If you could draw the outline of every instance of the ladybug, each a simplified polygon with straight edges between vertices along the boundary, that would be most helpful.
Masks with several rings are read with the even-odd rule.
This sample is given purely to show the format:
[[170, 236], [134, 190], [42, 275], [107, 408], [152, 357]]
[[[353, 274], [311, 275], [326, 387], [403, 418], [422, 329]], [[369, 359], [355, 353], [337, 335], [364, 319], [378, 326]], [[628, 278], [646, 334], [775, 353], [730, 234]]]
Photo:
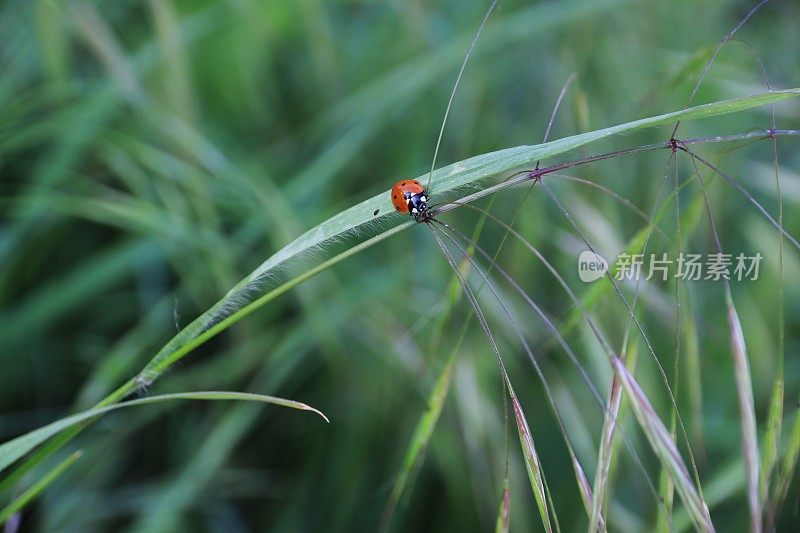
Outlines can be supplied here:
[[408, 213], [419, 221], [428, 209], [427, 202], [427, 194], [422, 184], [418, 180], [407, 179], [395, 183], [391, 190], [392, 202], [396, 211], [402, 213]]

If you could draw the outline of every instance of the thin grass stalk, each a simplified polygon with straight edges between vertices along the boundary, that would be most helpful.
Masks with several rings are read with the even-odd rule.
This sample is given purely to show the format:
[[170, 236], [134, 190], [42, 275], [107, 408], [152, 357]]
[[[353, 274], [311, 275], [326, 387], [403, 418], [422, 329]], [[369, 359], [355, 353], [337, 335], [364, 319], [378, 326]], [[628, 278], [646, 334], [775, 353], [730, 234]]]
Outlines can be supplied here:
[[[473, 312], [470, 308], [457, 341], [447, 362], [440, 372], [428, 399], [427, 406], [420, 419], [414, 432], [399, 476], [395, 483], [384, 511], [379, 528], [382, 531], [388, 530], [392, 516], [414, 471], [419, 465], [437, 423], [451, 384], [457, 354], [469, 327]], [[444, 327], [459, 296], [461, 287], [458, 277], [454, 275], [447, 291], [449, 298], [446, 312], [441, 314], [430, 345], [431, 353], [437, 353]], [[478, 221], [473, 232], [474, 239], [478, 238], [484, 228], [485, 216]], [[502, 240], [494, 256], [499, 254], [503, 244]], [[471, 264], [464, 258], [465, 266]], [[506, 411], [505, 421], [507, 425], [508, 419]], [[506, 463], [506, 478], [508, 476]], [[490, 204], [495, 201], [492, 197]], [[507, 411], [506, 404], [503, 409]], [[474, 251], [470, 250], [470, 256]]]
[[[700, 86], [722, 48], [755, 13], [765, 4], [770, 0], [761, 0], [758, 4], [753, 7], [738, 23], [735, 27], [730, 30], [718, 43], [703, 68], [701, 74], [695, 84], [684, 108], [685, 109], [690, 106]], [[670, 137], [674, 139], [681, 122], [677, 121]]]
[[[767, 427], [765, 436], [761, 470], [762, 474], [761, 497], [762, 504], [769, 513], [768, 518], [774, 523], [774, 516], [777, 510], [770, 504], [770, 489], [774, 469], [777, 463], [784, 411], [784, 369], [785, 347], [785, 279], [784, 254], [784, 238], [783, 231], [779, 231], [778, 240], [778, 274], [779, 278], [778, 299], [778, 344], [776, 358], [776, 368], [767, 422]], [[772, 160], [775, 178], [775, 184], [778, 208], [778, 226], [783, 230], [784, 220], [782, 189], [778, 161], [777, 139], [773, 137], [771, 141], [772, 149]], [[771, 106], [772, 120], [772, 126], [775, 130], [776, 123], [774, 106]]]
[[[762, 529], [762, 509], [760, 495], [761, 477], [754, 403], [752, 389], [752, 384], [746, 347], [740, 320], [733, 301], [729, 280], [723, 277], [730, 343], [734, 366], [734, 375], [740, 414], [740, 423], [743, 459], [745, 467], [746, 493], [750, 514], [750, 530], [754, 533], [760, 533]], [[707, 216], [718, 253], [723, 253], [720, 237], [714, 220], [707, 192], [701, 175], [695, 161], [706, 162], [691, 151], [684, 147], [683, 149], [689, 154], [694, 169], [694, 173], [702, 192]], [[709, 163], [705, 165], [717, 172], [717, 168]]]
[[[573, 363], [587, 380], [588, 387], [594, 392], [597, 403], [603, 409], [604, 405], [593, 384], [578, 361], [574, 353], [558, 330], [541, 310], [504, 269], [498, 265], [494, 266], [542, 319], [565, 351], [569, 354]], [[573, 460], [573, 465], [581, 495], [586, 504], [593, 501], [592, 492], [581, 466], [572, 450], [570, 442], [566, 440], [567, 447]], [[623, 432], [623, 439], [630, 450], [637, 465], [641, 470], [658, 505], [662, 505], [654, 487], [635, 449]], [[480, 253], [488, 259], [488, 254], [456, 229], [445, 224], [445, 226], [466, 241]], [[546, 393], [548, 389], [537, 363], [529, 351], [528, 355], [545, 387]], [[562, 435], [566, 436], [566, 431], [560, 422], [560, 418], [552, 399], [552, 395], [548, 395], [556, 417], [560, 424]], [[601, 526], [605, 528], [605, 521], [601, 515], [599, 522]], [[520, 236], [521, 240], [529, 247], [533, 246]], [[509, 227], [509, 232], [516, 235], [516, 230]], [[586, 510], [589, 517], [591, 506], [587, 505]], [[490, 213], [486, 213], [488, 217], [495, 218]], [[526, 341], [522, 340], [523, 344], [527, 349]], [[476, 269], [480, 274], [480, 269], [476, 265]], [[559, 278], [562, 283], [563, 278]]]
[[[677, 403], [664, 368], [656, 354], [651, 343], [640, 322], [636, 317], [634, 311], [623, 294], [618, 284], [610, 272], [606, 272], [605, 277], [609, 280], [617, 295], [625, 307], [629, 316], [635, 325], [657, 367], [669, 397], [672, 409], [677, 413], [677, 418], [683, 438], [687, 445], [687, 449], [698, 490], [702, 497], [702, 490], [698, 472], [686, 429], [678, 410]], [[542, 182], [542, 185], [555, 203], [589, 249], [594, 253], [596, 252], [572, 216], [554, 193], [546, 184]]]
[[458, 268], [454, 259], [436, 231], [432, 231], [433, 236], [446, 258], [451, 268], [458, 277], [484, 333], [498, 361], [502, 377], [506, 384], [508, 393], [510, 397], [528, 474], [541, 519], [546, 531], [552, 533], [553, 529], [548, 508], [549, 502], [544, 487], [544, 477], [531, 433], [526, 418], [517, 398], [498, 348], [484, 315], [479, 306], [474, 294]]
[[[472, 264], [475, 269], [500, 305], [532, 363], [544, 389], [546, 397], [559, 427], [560, 432], [564, 441], [571, 459], [575, 473], [579, 491], [584, 501], [592, 502], [591, 490], [587, 493], [584, 492], [588, 485], [583, 469], [578, 460], [552, 393], [545, 377], [519, 325], [511, 312], [482, 269], [467, 253], [458, 242], [445, 231], [441, 233], [446, 236]], [[484, 257], [489, 258], [488, 254], [475, 242], [468, 240], [469, 246], [479, 251]], [[508, 279], [511, 280], [510, 276], [498, 265], [492, 265]], [[457, 230], [437, 220], [433, 221], [458, 234]], [[515, 288], [521, 289], [515, 283]], [[590, 507], [586, 507], [587, 514]], [[466, 238], [462, 234], [460, 238]]]
[[[494, 265], [497, 269], [541, 319], [578, 371], [601, 410], [605, 413], [605, 405], [596, 387], [579, 361], [576, 355], [556, 326], [510, 275], [498, 265]], [[601, 334], [597, 326], [580, 301], [564, 279], [542, 254], [532, 244], [509, 225], [491, 214], [475, 206], [463, 204], [467, 207], [485, 214], [504, 228], [530, 250], [545, 266], [554, 276], [558, 282], [565, 290], [601, 345], [607, 350], [610, 358], [614, 355], [605, 339]], [[658, 495], [652, 482], [634, 447], [623, 432], [623, 439], [637, 465], [641, 471], [657, 503], [658, 503]], [[465, 241], [470, 242], [468, 238], [453, 227], [449, 228]], [[480, 246], [476, 249], [481, 252]]]
[[463, 74], [480, 35], [482, 31], [498, 2], [498, 0], [493, 0], [486, 12], [468, 48], [462, 63], [448, 101], [436, 143], [431, 166], [426, 185], [426, 189], [431, 190], [430, 186], [446, 124], [452, 104]]
[[[594, 485], [595, 502], [592, 509], [591, 520], [589, 525], [590, 531], [600, 529], [599, 519], [601, 515], [605, 497], [609, 471], [613, 450], [614, 435], [616, 428], [616, 423], [620, 404], [621, 390], [615, 374], [612, 380], [601, 437], [598, 453], [598, 463]], [[645, 253], [652, 234], [653, 220], [657, 212], [669, 171], [674, 161], [674, 151], [669, 158], [664, 176], [651, 213], [647, 220], [648, 227], [641, 253]], [[634, 315], [632, 311], [627, 322], [623, 337], [620, 359], [625, 363], [628, 347], [628, 343]], [[635, 311], [639, 296], [640, 284], [640, 279], [636, 279], [632, 309]]]
[[729, 183], [753, 205], [767, 220], [770, 224], [778, 230], [780, 234], [790, 241], [800, 251], [800, 242], [793, 236], [785, 231], [782, 224], [775, 220], [763, 206], [744, 188], [742, 184], [726, 173], [681, 143], [680, 149], [688, 153], [692, 159], [701, 163], [723, 178]]
[[[666, 468], [662, 466], [659, 483], [659, 489], [662, 501], [666, 510], [666, 515], [658, 515], [657, 530], [661, 533], [668, 533], [672, 527], [672, 512], [674, 500], [674, 485]], [[674, 290], [675, 306], [675, 358], [673, 370], [674, 378], [673, 388], [677, 395], [680, 373], [680, 364], [682, 329], [682, 313], [680, 291], [680, 280], [675, 278]], [[679, 170], [677, 162], [674, 166], [674, 198], [676, 233], [676, 256], [680, 256], [683, 250], [681, 222], [680, 198], [678, 192], [680, 186], [679, 177]], [[674, 443], [677, 443], [677, 425], [676, 412], [672, 411], [670, 421], [670, 434]]]
[[628, 199], [608, 188], [596, 182], [574, 176], [558, 173], [548, 174], [548, 176], [562, 179], [582, 184], [596, 189], [602, 192], [621, 204], [623, 206], [628, 209], [647, 224], [649, 229], [658, 233], [660, 237], [668, 241], [670, 240], [668, 235], [661, 230], [658, 226], [654, 225], [648, 215], [641, 210]]

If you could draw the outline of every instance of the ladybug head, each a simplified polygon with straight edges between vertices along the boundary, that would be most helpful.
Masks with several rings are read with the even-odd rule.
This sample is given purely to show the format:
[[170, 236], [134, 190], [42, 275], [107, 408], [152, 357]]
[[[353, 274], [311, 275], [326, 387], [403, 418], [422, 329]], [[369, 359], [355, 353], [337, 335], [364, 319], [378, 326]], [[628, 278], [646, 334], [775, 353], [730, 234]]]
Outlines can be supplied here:
[[407, 193], [406, 197], [409, 213], [412, 216], [418, 219], [428, 210], [426, 193], [424, 190], [415, 194]]

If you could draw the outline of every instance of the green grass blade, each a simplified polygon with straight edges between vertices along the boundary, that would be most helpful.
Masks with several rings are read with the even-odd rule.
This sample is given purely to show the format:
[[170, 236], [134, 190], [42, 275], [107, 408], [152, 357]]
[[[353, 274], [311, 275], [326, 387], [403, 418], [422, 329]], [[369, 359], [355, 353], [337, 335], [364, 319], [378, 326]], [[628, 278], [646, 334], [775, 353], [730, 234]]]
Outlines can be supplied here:
[[776, 511], [779, 510], [787, 493], [793, 478], [800, 454], [800, 409], [796, 409], [794, 421], [783, 460], [781, 470], [774, 495], [772, 501], [772, 506]]
[[60, 463], [0, 511], [0, 525], [6, 523], [13, 515], [21, 510], [61, 475], [81, 457], [83, 451], [76, 451]]
[[520, 440], [527, 471], [542, 521], [546, 531], [553, 532], [548, 508], [547, 497], [545, 492], [543, 475], [538, 455], [528, 423], [520, 404], [508, 381], [507, 383], [508, 387]]
[[70, 49], [68, 32], [64, 22], [64, 14], [59, 3], [46, 0], [36, 0], [35, 4], [36, 28], [38, 39], [38, 43], [41, 49], [43, 68], [49, 79], [56, 81], [62, 81], [66, 79], [69, 73]]
[[[614, 135], [624, 134], [637, 130], [671, 123], [678, 120], [685, 121], [729, 114], [800, 96], [800, 88], [798, 88], [715, 102], [679, 111], [642, 119], [537, 145], [509, 148], [476, 156], [447, 166], [434, 171], [430, 194], [443, 195], [491, 176], [516, 169], [578, 148]], [[388, 193], [381, 193], [338, 214], [302, 235], [259, 266], [250, 276], [251, 280], [258, 279], [293, 257], [310, 249], [324, 244], [331, 239], [366, 224], [389, 217], [396, 218]], [[377, 209], [378, 215], [373, 214]]]
[[645, 434], [653, 450], [660, 460], [663, 466], [669, 470], [673, 483], [690, 515], [697, 530], [704, 531], [714, 531], [707, 506], [694, 487], [690, 474], [674, 443], [668, 430], [658, 416], [644, 393], [634, 378], [629, 372], [622, 361], [615, 357], [612, 361], [616, 375], [620, 378], [632, 409], [640, 426]]
[[272, 404], [295, 409], [313, 411], [328, 421], [327, 417], [320, 411], [303, 403], [275, 397], [251, 393], [209, 391], [165, 394], [147, 397], [89, 410], [61, 419], [4, 443], [0, 447], [0, 471], [2, 471], [15, 461], [51, 437], [80, 423], [111, 411], [122, 408], [182, 399], [189, 400], [231, 400], [254, 401]]
[[[703, 412], [703, 401], [702, 370], [699, 346], [699, 340], [696, 326], [692, 318], [687, 316], [682, 322], [683, 333], [684, 337], [685, 371], [690, 408], [690, 424], [693, 440], [704, 449]], [[684, 303], [685, 313], [689, 314], [689, 303]]]
[[[198, 445], [186, 457], [186, 462], [174, 476], [148, 493], [149, 504], [140, 511], [138, 519], [127, 531], [131, 532], [168, 533], [180, 529], [183, 517], [206, 491], [213, 490], [214, 484], [231, 460], [235, 460], [235, 450], [242, 445], [242, 440], [258, 424], [259, 410], [249, 402], [235, 402], [216, 417], [216, 423], [198, 436]], [[296, 328], [288, 333], [266, 356], [268, 362], [257, 371], [257, 375], [245, 387], [249, 390], [281, 390], [290, 379], [300, 379], [310, 368], [306, 357], [317, 341], [304, 329]], [[266, 345], [264, 337], [258, 335], [247, 342], [259, 358], [265, 358], [262, 347]], [[332, 325], [339, 326], [342, 322], [342, 318], [332, 318]], [[221, 353], [220, 358], [232, 361], [228, 353]], [[349, 315], [343, 310], [343, 316]]]
[[784, 380], [783, 373], [779, 372], [774, 379], [768, 415], [761, 460], [762, 477], [763, 481], [761, 488], [761, 497], [762, 501], [766, 501], [774, 469], [778, 459], [778, 451], [781, 435], [782, 420], [784, 411]]
[[598, 464], [594, 484], [594, 500], [590, 512], [589, 531], [604, 531], [600, 524], [602, 517], [602, 510], [605, 500], [606, 488], [608, 484], [612, 458], [614, 451], [615, 433], [618, 417], [622, 389], [618, 378], [613, 378], [606, 409], [598, 454]]
[[751, 378], [745, 343], [740, 321], [729, 291], [726, 295], [727, 316], [730, 333], [731, 349], [734, 361], [734, 373], [740, 413], [742, 448], [745, 468], [746, 490], [751, 519], [750, 530], [755, 533], [761, 531], [761, 510], [759, 460], [756, 423]]
[[440, 373], [428, 399], [426, 407], [416, 426], [404, 459], [402, 468], [390, 495], [382, 520], [381, 530], [386, 530], [394, 510], [401, 498], [408, 482], [424, 453], [432, 436], [449, 392], [456, 360], [457, 349], [456, 347]]
[[[138, 378], [131, 379], [102, 400], [96, 407], [108, 406], [123, 399], [142, 383], [142, 376], [147, 376], [153, 380], [188, 353], [228, 327], [294, 287], [346, 258], [400, 231], [413, 222], [407, 222], [345, 251], [309, 270], [295, 277], [245, 306], [201, 334], [171, 354], [170, 358], [159, 361], [161, 366], [153, 366], [154, 360], [147, 365]], [[73, 426], [33, 455], [7, 478], [0, 483], [0, 493], [4, 492], [26, 473], [51, 454], [59, 449], [81, 431], [82, 426]], [[92, 420], [86, 420], [87, 425]]]
[[[581, 465], [574, 454], [571, 454], [571, 460], [576, 476], [579, 488], [581, 499], [588, 518], [591, 517], [593, 506], [593, 499], [592, 488]], [[604, 529], [604, 521], [600, 520], [601, 524], [601, 529]]]
[[174, 109], [182, 118], [192, 118], [195, 104], [195, 99], [191, 88], [189, 64], [176, 8], [171, 1], [151, 0], [147, 2], [153, 18], [157, 41], [162, 55], [167, 60], [160, 75], [164, 77], [165, 92], [169, 102], [170, 109]]
[[[800, 96], [800, 89], [789, 89], [706, 104], [683, 110], [638, 120], [533, 146], [521, 146], [479, 155], [439, 169], [433, 173], [431, 193], [442, 197], [486, 178], [546, 159], [612, 136], [631, 132], [636, 130], [676, 122], [729, 114]], [[259, 287], [261, 281], [291, 260], [330, 244], [345, 234], [380, 221], [397, 220], [388, 193], [381, 193], [337, 214], [306, 232], [266, 260], [219, 301], [175, 336], [156, 356], [143, 373], [143, 379], [150, 380], [149, 373], [163, 367], [165, 362], [172, 359], [175, 352], [188, 344], [209, 327], [240, 307], [248, 300], [247, 295]]]
[[[705, 501], [710, 509], [717, 509], [726, 502], [740, 495], [744, 487], [744, 473], [740, 456], [735, 460], [717, 464], [714, 471], [710, 473], [708, 479], [705, 483], [703, 492]], [[675, 510], [672, 516], [670, 532], [675, 533], [681, 533], [692, 529], [692, 520], [684, 508], [680, 507]]]
[[[273, 273], [289, 261], [337, 240], [347, 233], [382, 220], [389, 221], [394, 216], [387, 194], [383, 193], [345, 210], [303, 234], [263, 263], [218, 302], [180, 332], [160, 350], [140, 375], [139, 382], [152, 381], [183, 356], [197, 346], [272, 299], [333, 264], [413, 224], [410, 222], [397, 226], [293, 279], [275, 290], [248, 304], [248, 294], [258, 289], [262, 279]], [[534, 146], [522, 146], [481, 155], [445, 167], [434, 172], [432, 192], [442, 196], [491, 176], [545, 159], [611, 136], [671, 122], [729, 114], [800, 95], [800, 88], [711, 103], [684, 110], [639, 120]], [[129, 383], [122, 388], [112, 401], [124, 397], [136, 385]]]
[[[674, 487], [667, 468], [662, 467], [659, 476], [659, 496], [663, 504], [664, 512], [658, 514], [656, 529], [657, 533], [669, 533], [671, 529], [673, 504], [674, 500]], [[671, 433], [674, 435], [674, 431]]]
[[[201, 332], [195, 337], [189, 338], [185, 344], [179, 346], [172, 351], [166, 351], [180, 337], [188, 330], [196, 325], [212, 311], [223, 310], [228, 302], [227, 297], [216, 304], [208, 311], [185, 328], [164, 347], [147, 365], [140, 374], [140, 381], [151, 383], [184, 356], [205, 342], [264, 305], [301, 283], [341, 261], [410, 226], [414, 222], [406, 222], [405, 224], [395, 227], [343, 252], [297, 276], [237, 310], [215, 324], [207, 328], [203, 327]], [[242, 287], [241, 283], [236, 287]], [[234, 293], [235, 289], [228, 294]]]
[[508, 475], [506, 475], [504, 482], [504, 487], [498, 510], [498, 512], [495, 529], [496, 533], [508, 533], [510, 524], [510, 492]]

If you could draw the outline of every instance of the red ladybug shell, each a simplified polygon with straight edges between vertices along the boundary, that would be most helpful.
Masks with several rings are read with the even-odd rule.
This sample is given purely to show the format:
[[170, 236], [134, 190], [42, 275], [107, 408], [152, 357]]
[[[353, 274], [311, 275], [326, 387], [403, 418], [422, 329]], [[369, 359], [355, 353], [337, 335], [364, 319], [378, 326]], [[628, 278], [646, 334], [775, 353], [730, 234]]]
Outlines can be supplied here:
[[421, 183], [416, 180], [409, 179], [405, 180], [402, 180], [394, 184], [391, 190], [392, 202], [396, 211], [403, 213], [409, 213], [409, 199], [417, 195], [425, 195], [425, 190]]

